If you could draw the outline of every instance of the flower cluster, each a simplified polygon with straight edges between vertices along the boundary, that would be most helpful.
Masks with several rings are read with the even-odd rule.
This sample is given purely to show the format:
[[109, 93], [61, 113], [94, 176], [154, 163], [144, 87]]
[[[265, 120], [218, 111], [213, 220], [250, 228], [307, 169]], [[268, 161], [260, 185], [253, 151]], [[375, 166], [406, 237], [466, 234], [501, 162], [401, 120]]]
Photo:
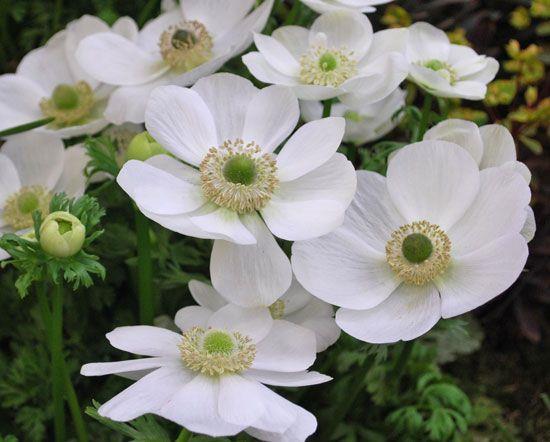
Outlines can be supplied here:
[[[309, 27], [285, 25], [263, 35], [274, 0], [183, 0], [141, 28], [129, 17], [121, 18], [111, 27], [95, 17], [84, 16], [25, 57], [14, 74], [0, 76], [0, 130], [41, 121], [31, 132], [10, 136], [0, 150], [0, 233], [23, 237], [34, 232], [36, 218], [45, 219], [38, 232], [41, 248], [50, 257], [70, 260], [85, 244], [85, 226], [71, 213], [50, 210], [56, 193], [77, 197], [85, 193], [87, 185], [115, 181], [136, 206], [139, 278], [151, 277], [148, 219], [177, 234], [214, 241], [210, 257], [210, 284], [192, 279], [187, 286], [197, 305], [182, 307], [175, 316], [176, 331], [147, 324], [114, 328], [106, 337], [114, 348], [146, 358], [83, 365], [82, 376], [120, 375], [136, 382], [98, 408], [99, 415], [114, 421], [129, 421], [145, 414], [159, 415], [191, 431], [216, 437], [235, 435], [242, 431], [264, 441], [304, 441], [318, 427], [315, 416], [265, 386], [301, 387], [331, 381], [329, 376], [310, 370], [317, 356], [336, 342], [342, 331], [362, 341], [378, 344], [412, 340], [428, 332], [440, 319], [457, 316], [483, 305], [509, 288], [522, 272], [536, 227], [530, 204], [530, 172], [517, 158], [514, 139], [505, 127], [444, 118], [434, 127], [430, 98], [483, 100], [499, 68], [498, 62], [463, 45], [453, 44], [444, 32], [424, 22], [375, 32], [366, 13], [390, 0], [303, 0], [318, 15]], [[387, 158], [387, 173], [355, 169], [358, 158], [342, 154], [390, 134], [405, 118], [407, 107], [406, 80], [427, 96], [425, 110], [413, 109], [419, 115], [412, 142], [397, 143]], [[506, 69], [529, 83], [534, 60], [514, 45]], [[257, 49], [239, 58], [262, 88], [236, 73], [218, 72], [228, 61], [244, 52], [253, 41]], [[64, 139], [101, 133], [97, 138], [65, 148]], [[141, 283], [140, 295], [152, 290]], [[0, 248], [0, 260], [10, 256]]]

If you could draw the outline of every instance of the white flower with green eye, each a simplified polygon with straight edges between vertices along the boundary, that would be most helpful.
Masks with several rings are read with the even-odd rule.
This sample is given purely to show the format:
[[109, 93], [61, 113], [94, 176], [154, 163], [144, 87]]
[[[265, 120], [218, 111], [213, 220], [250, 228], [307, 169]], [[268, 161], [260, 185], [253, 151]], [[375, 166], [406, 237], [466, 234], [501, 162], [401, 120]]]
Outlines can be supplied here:
[[319, 384], [331, 379], [327, 376], [306, 370], [315, 362], [315, 336], [311, 331], [284, 320], [273, 320], [267, 309], [244, 309], [229, 304], [214, 312], [199, 306], [182, 308], [176, 315], [175, 322], [182, 334], [152, 326], [119, 327], [106, 335], [112, 345], [121, 350], [148, 357], [118, 362], [84, 364], [80, 372], [87, 377], [115, 374], [135, 380], [134, 384], [99, 407], [99, 414], [115, 421], [128, 421], [149, 413], [169, 419], [193, 432], [206, 434], [214, 437], [234, 435], [244, 430], [258, 439], [268, 441], [303, 441], [316, 430], [317, 422], [311, 413], [276, 394], [264, 385], [294, 387]]
[[[472, 156], [481, 170], [492, 167], [501, 167], [514, 170], [520, 174], [529, 185], [531, 179], [531, 172], [524, 163], [517, 161], [517, 154], [514, 139], [506, 127], [497, 124], [487, 125], [480, 128], [473, 122], [455, 119], [450, 119], [442, 122], [427, 131], [424, 137], [425, 140], [443, 140], [455, 143], [467, 150]], [[528, 204], [525, 209], [527, 216], [521, 233], [528, 242], [532, 240], [536, 231], [536, 222], [532, 208]]]
[[106, 127], [108, 123], [102, 115], [112, 88], [102, 84], [84, 72], [76, 61], [75, 55], [78, 44], [84, 37], [97, 33], [106, 33], [119, 36], [124, 35], [129, 38], [137, 32], [134, 22], [126, 17], [119, 19], [111, 28], [104, 22], [96, 17], [86, 15], [66, 25], [66, 29], [54, 35], [44, 46], [34, 50], [25, 55], [14, 74], [7, 74], [0, 76], [0, 130], [47, 118], [53, 118], [52, 122], [45, 126], [35, 129], [36, 132], [46, 132], [64, 138], [93, 134]]
[[292, 263], [297, 279], [309, 292], [325, 301], [341, 307], [336, 314], [336, 322], [347, 333], [366, 342], [385, 343], [414, 339], [431, 329], [440, 319], [460, 315], [488, 302], [511, 286], [523, 270], [528, 254], [527, 242], [521, 234], [531, 193], [525, 179], [512, 168], [492, 167], [481, 170], [470, 154], [457, 144], [438, 140], [430, 140], [410, 145], [400, 150], [388, 164], [387, 178], [369, 171], [358, 171], [358, 191], [347, 213], [345, 223], [332, 233], [317, 239], [294, 243], [292, 251]]
[[194, 237], [215, 239], [212, 258], [211, 273], [214, 284], [227, 300], [242, 306], [254, 306], [253, 299], [243, 297], [243, 293], [261, 297], [262, 305], [271, 305], [290, 287], [292, 276], [290, 262], [277, 243], [273, 235], [289, 241], [308, 239], [326, 234], [340, 225], [356, 190], [356, 175], [352, 164], [337, 150], [344, 135], [344, 118], [332, 117], [305, 124], [292, 134], [299, 119], [299, 103], [290, 89], [278, 85], [257, 90], [249, 80], [230, 74], [217, 74], [200, 80], [190, 89], [174, 86], [162, 86], [153, 91], [146, 111], [146, 128], [156, 141], [173, 156], [157, 155], [144, 162], [132, 160], [124, 164], [117, 180], [146, 216], [173, 231]]
[[[259, 297], [251, 296], [257, 300], [257, 307], [262, 307], [269, 311], [273, 319], [283, 319], [304, 327], [315, 333], [317, 345], [317, 352], [322, 352], [337, 341], [340, 335], [340, 330], [334, 320], [334, 312], [332, 306], [314, 297], [309, 293], [293, 278], [291, 286], [282, 296], [270, 305], [262, 305]], [[189, 284], [191, 294], [199, 306], [212, 312], [216, 311], [228, 304], [227, 300], [212, 286], [193, 279]]]
[[255, 33], [254, 40], [259, 52], [251, 52], [243, 56], [243, 62], [257, 79], [265, 83], [289, 86], [300, 100], [323, 100], [339, 97], [342, 101], [353, 100], [366, 104], [377, 102], [391, 94], [408, 75], [408, 64], [403, 54], [406, 41], [407, 31], [402, 29], [384, 31], [373, 33], [372, 25], [365, 15], [355, 11], [344, 10], [325, 13], [318, 17], [309, 30], [298, 26], [284, 26], [275, 30], [271, 37]]
[[410, 72], [409, 79], [424, 89], [429, 93], [439, 97], [454, 98], [462, 98], [472, 100], [480, 100], [484, 99], [487, 89], [486, 85], [494, 79], [499, 69], [499, 63], [495, 58], [479, 55], [473, 49], [462, 45], [451, 44], [447, 35], [441, 30], [427, 23], [418, 22], [408, 28], [409, 35], [407, 41], [406, 55], [410, 64]]
[[[393, 130], [399, 124], [400, 118], [392, 119], [396, 112], [405, 105], [405, 100], [406, 92], [401, 89], [396, 89], [394, 92], [384, 99], [378, 102], [370, 104], [360, 104], [351, 106], [341, 103], [336, 103], [331, 106], [331, 116], [335, 116], [344, 117], [346, 121], [346, 127], [343, 140], [357, 144], [363, 144], [377, 140], [383, 137]], [[302, 118], [306, 121], [313, 121], [321, 118], [323, 111], [323, 106], [321, 102], [304, 100], [300, 102], [300, 106]]]
[[[11, 137], [0, 149], [0, 234], [9, 233], [23, 234], [29, 232], [34, 225], [32, 214], [35, 210], [40, 210], [44, 219], [49, 213], [49, 205], [53, 194], [64, 192], [70, 197], [78, 197], [84, 194], [86, 179], [83, 172], [88, 159], [84, 148], [79, 144], [66, 149], [60, 139], [52, 135], [35, 132], [31, 132]], [[0, 248], [0, 260], [10, 257]]]
[[347, 9], [365, 13], [374, 12], [376, 11], [375, 6], [391, 2], [393, 0], [301, 0], [302, 2], [315, 11], [319, 13], [323, 13], [336, 10]]
[[105, 112], [105, 117], [114, 124], [121, 124], [125, 122], [142, 123], [150, 93], [155, 88], [162, 85], [190, 86], [201, 78], [217, 71], [230, 59], [243, 51], [252, 43], [252, 32], [261, 32], [269, 17], [274, 0], [264, 0], [262, 4], [253, 10], [256, 0], [181, 0], [179, 7], [169, 10], [146, 24], [136, 37], [131, 39], [109, 33], [103, 33], [84, 39], [78, 48], [77, 57], [84, 70], [94, 78], [107, 84], [119, 87], [111, 97]]

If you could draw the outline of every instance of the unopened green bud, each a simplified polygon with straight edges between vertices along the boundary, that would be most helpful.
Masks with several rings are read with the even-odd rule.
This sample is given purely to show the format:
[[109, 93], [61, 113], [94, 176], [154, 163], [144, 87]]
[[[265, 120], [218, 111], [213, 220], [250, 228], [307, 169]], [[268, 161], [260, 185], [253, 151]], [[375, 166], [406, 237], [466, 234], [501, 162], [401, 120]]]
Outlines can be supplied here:
[[86, 233], [86, 229], [79, 219], [70, 213], [61, 211], [57, 211], [52, 213], [45, 218], [40, 228], [40, 244], [43, 250], [48, 254], [57, 258], [66, 258], [74, 255], [80, 251], [84, 243]]
[[145, 161], [154, 156], [167, 153], [155, 139], [146, 131], [138, 134], [130, 141], [126, 154], [126, 160], [136, 160]]

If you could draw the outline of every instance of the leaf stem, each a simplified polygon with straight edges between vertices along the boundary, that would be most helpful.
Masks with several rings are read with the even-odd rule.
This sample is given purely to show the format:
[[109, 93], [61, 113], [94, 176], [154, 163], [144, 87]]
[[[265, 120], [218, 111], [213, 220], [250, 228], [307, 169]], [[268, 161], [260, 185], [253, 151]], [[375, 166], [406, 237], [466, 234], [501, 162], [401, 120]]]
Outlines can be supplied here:
[[63, 288], [60, 281], [58, 284], [54, 284], [52, 304], [52, 312], [51, 331], [50, 335], [51, 341], [52, 386], [52, 390], [54, 413], [55, 442], [66, 442], [65, 431], [64, 389], [63, 370], [64, 372], [62, 341], [63, 319]]
[[332, 105], [333, 101], [332, 99], [328, 99], [328, 100], [323, 101], [323, 109], [322, 118], [326, 118], [330, 116], [331, 114]]
[[192, 437], [192, 433], [188, 430], [186, 428], [182, 428], [181, 432], [180, 433], [175, 442], [188, 442], [190, 441]]
[[4, 137], [24, 132], [46, 125], [55, 119], [52, 117], [42, 119], [38, 120], [9, 128], [0, 131], [0, 137]]
[[140, 321], [142, 324], [149, 325], [153, 324], [155, 311], [155, 301], [153, 292], [152, 275], [152, 267], [151, 248], [149, 232], [149, 220], [135, 207], [135, 219], [137, 239], [138, 265], [138, 283], [139, 311]]
[[422, 109], [422, 115], [421, 119], [416, 136], [415, 141], [417, 142], [422, 140], [428, 128], [430, 118], [430, 114], [432, 105], [433, 97], [431, 94], [425, 94], [424, 101]]

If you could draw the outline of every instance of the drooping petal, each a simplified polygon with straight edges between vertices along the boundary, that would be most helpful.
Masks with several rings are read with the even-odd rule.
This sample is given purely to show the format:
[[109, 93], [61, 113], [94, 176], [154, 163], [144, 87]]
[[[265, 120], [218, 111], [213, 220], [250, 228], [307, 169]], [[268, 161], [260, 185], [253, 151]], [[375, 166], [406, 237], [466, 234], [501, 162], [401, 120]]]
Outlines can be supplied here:
[[214, 242], [210, 265], [210, 271], [213, 284], [221, 295], [229, 301], [244, 307], [268, 306], [281, 297], [291, 284], [292, 274], [289, 260], [279, 246], [271, 233], [260, 218], [256, 215], [242, 217], [244, 225], [255, 235], [257, 243], [253, 245], [240, 245], [220, 240]]
[[133, 86], [143, 84], [157, 79], [169, 70], [169, 65], [165, 64], [159, 54], [153, 54], [141, 48], [135, 43], [115, 33], [108, 32], [95, 34], [85, 38], [80, 42], [76, 54], [76, 58], [83, 69], [94, 78], [104, 83], [122, 86]]
[[501, 125], [495, 124], [483, 126], [479, 129], [484, 145], [484, 150], [480, 165], [481, 170], [488, 167], [500, 166], [509, 161], [516, 161], [516, 149], [514, 140], [508, 129]]
[[228, 423], [221, 418], [218, 411], [219, 379], [202, 375], [198, 375], [188, 383], [174, 391], [173, 397], [156, 413], [165, 418], [175, 422], [193, 432], [206, 434], [214, 437], [235, 435], [244, 429], [247, 425], [236, 425]]
[[513, 171], [495, 167], [481, 171], [480, 191], [465, 214], [448, 232], [452, 245], [452, 255], [458, 257], [467, 254], [504, 235], [520, 232], [525, 222], [525, 207], [529, 204], [531, 193], [528, 185], [522, 176]]
[[145, 121], [147, 129], [156, 140], [166, 149], [178, 157], [191, 164], [198, 166], [210, 148], [218, 145], [215, 122], [207, 106], [198, 93], [193, 90], [174, 86], [162, 86], [152, 91], [146, 110]]
[[117, 178], [117, 182], [128, 195], [141, 207], [148, 211], [161, 215], [175, 215], [190, 212], [202, 206], [205, 202], [200, 187], [178, 178], [167, 172], [142, 161], [131, 160], [125, 163]]
[[332, 377], [313, 371], [289, 372], [280, 372], [264, 370], [251, 369], [246, 371], [245, 375], [263, 384], [276, 386], [293, 387], [315, 385], [330, 381]]
[[211, 316], [213, 312], [209, 309], [205, 307], [199, 306], [189, 306], [181, 309], [176, 313], [175, 318], [175, 323], [178, 328], [183, 332], [184, 332], [193, 327], [199, 327], [206, 328], [208, 321]]
[[191, 280], [188, 285], [190, 293], [195, 301], [201, 306], [209, 309], [212, 311], [216, 311], [227, 304], [227, 301], [210, 285], [197, 280]]
[[79, 373], [84, 376], [101, 376], [111, 374], [118, 374], [159, 368], [163, 366], [165, 362], [176, 360], [176, 358], [156, 357], [152, 358], [147, 358], [137, 359], [115, 362], [91, 363], [83, 365]]
[[451, 142], [457, 144], [467, 150], [472, 156], [479, 166], [484, 150], [484, 144], [478, 126], [474, 123], [469, 121], [457, 119], [449, 119], [440, 123], [427, 131], [423, 140], [442, 140]]
[[500, 294], [510, 287], [519, 276], [526, 262], [528, 255], [528, 248], [525, 238], [518, 233], [513, 233], [501, 237], [490, 243], [466, 255], [453, 259], [452, 263], [446, 273], [437, 278], [435, 282], [441, 294], [442, 308], [442, 316], [446, 318], [453, 317], [474, 309], [484, 304]]
[[27, 132], [10, 138], [2, 147], [2, 153], [10, 158], [18, 172], [18, 175], [22, 186], [27, 186], [40, 185], [49, 190], [53, 189], [60, 177], [62, 173], [64, 165], [64, 147], [63, 143], [59, 138], [34, 132]]
[[272, 232], [278, 237], [289, 240], [306, 240], [329, 233], [341, 225], [344, 219], [344, 214], [352, 199], [356, 188], [356, 174], [353, 166], [344, 155], [337, 153], [329, 160], [317, 168], [294, 180], [281, 183], [269, 202], [261, 212], [266, 223]]
[[466, 211], [476, 196], [479, 188], [479, 169], [472, 156], [462, 148], [455, 144], [444, 141], [433, 141], [429, 140], [407, 146], [401, 149], [389, 163], [387, 174], [387, 188], [393, 202], [398, 210], [408, 222], [425, 220], [438, 225], [444, 229], [450, 228]]
[[336, 322], [345, 332], [356, 338], [366, 342], [378, 344], [385, 343], [392, 343], [401, 340], [405, 341], [415, 339], [428, 331], [437, 323], [441, 316], [441, 302], [436, 288], [431, 282], [423, 286], [418, 286], [403, 284], [392, 293], [384, 302], [369, 310], [356, 310], [340, 309], [336, 315]]
[[251, 368], [256, 369], [283, 372], [293, 372], [305, 370], [311, 366], [315, 360], [316, 354], [316, 343], [315, 336], [313, 332], [305, 328], [284, 320], [275, 320], [269, 333], [265, 338], [256, 344], [256, 356]]
[[338, 117], [330, 117], [307, 123], [298, 129], [286, 143], [277, 157], [277, 166], [278, 170], [277, 174], [280, 181], [290, 181], [300, 177], [324, 164], [332, 157], [339, 147], [343, 137], [345, 128], [345, 119]]
[[263, 307], [247, 308], [238, 307], [229, 303], [217, 311], [208, 319], [208, 327], [224, 330], [231, 332], [238, 332], [251, 338], [253, 342], [262, 341], [273, 327], [273, 321], [268, 309]]
[[242, 136], [247, 108], [254, 97], [258, 93], [258, 89], [248, 80], [233, 74], [223, 73], [218, 73], [199, 80], [192, 89], [200, 95], [208, 107], [216, 124], [218, 139], [221, 142], [228, 140], [234, 140]]
[[266, 152], [271, 152], [277, 148], [283, 140], [287, 138], [293, 130], [297, 124], [299, 119], [299, 107], [298, 102], [291, 89], [281, 86], [270, 86], [263, 89], [253, 98], [248, 107], [243, 130], [243, 139], [248, 142], [254, 141]]
[[254, 380], [248, 379], [242, 376], [236, 375], [232, 376], [220, 376], [219, 395], [218, 410], [220, 417], [225, 421], [237, 425], [243, 425], [250, 426], [266, 412], [265, 408], [262, 401], [262, 388], [261, 384]]
[[129, 421], [145, 414], [152, 413], [158, 414], [160, 410], [165, 404], [169, 403], [173, 395], [183, 386], [191, 380], [191, 375], [181, 367], [162, 367], [145, 376], [101, 406], [98, 411], [100, 415], [115, 421]]
[[178, 346], [181, 341], [181, 336], [178, 334], [169, 330], [157, 327], [141, 325], [143, 326], [131, 326], [119, 327], [106, 334], [106, 336], [112, 346], [121, 350], [141, 355], [150, 356], [179, 356], [179, 351]]

